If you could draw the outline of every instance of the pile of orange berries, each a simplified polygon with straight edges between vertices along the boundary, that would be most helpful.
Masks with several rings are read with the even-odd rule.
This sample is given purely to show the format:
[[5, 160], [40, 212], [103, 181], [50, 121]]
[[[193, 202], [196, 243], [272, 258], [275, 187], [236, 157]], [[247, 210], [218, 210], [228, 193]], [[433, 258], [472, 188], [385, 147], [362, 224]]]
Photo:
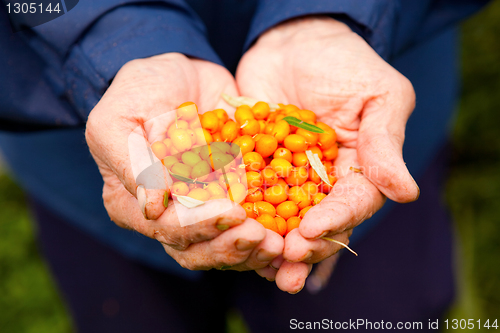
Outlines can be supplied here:
[[[249, 218], [254, 218], [267, 228], [284, 236], [299, 225], [301, 220], [309, 209], [320, 202], [331, 191], [331, 186], [325, 183], [310, 165], [306, 153], [306, 149], [317, 155], [324, 165], [331, 185], [336, 182], [333, 161], [337, 156], [338, 150], [335, 131], [328, 125], [317, 121], [315, 113], [309, 110], [302, 110], [295, 106], [279, 104], [279, 109], [272, 111], [266, 102], [258, 102], [252, 107], [241, 105], [235, 110], [235, 120], [231, 120], [222, 108], [210, 111], [198, 116], [195, 108], [183, 112], [183, 107], [194, 104], [188, 101], [180, 106], [178, 112], [178, 121], [167, 130], [167, 138], [152, 145], [153, 151], [166, 167], [174, 173], [206, 183], [202, 184], [177, 182], [170, 188], [174, 195], [186, 195], [203, 201], [228, 197], [232, 200], [241, 204]], [[292, 117], [322, 129], [324, 133], [316, 133], [289, 124], [284, 117]], [[237, 156], [242, 156], [242, 162], [232, 161]], [[214, 158], [221, 161], [222, 168], [218, 167]]]

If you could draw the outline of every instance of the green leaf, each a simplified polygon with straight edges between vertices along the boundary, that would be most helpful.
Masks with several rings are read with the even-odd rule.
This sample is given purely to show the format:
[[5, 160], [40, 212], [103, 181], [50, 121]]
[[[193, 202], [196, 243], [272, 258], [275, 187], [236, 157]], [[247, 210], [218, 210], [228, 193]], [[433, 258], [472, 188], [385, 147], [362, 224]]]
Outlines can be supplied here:
[[179, 175], [174, 173], [169, 170], [168, 170], [171, 176], [179, 181], [181, 181], [187, 183], [192, 183], [204, 185], [208, 185], [208, 182], [195, 181], [195, 180]]
[[289, 116], [283, 118], [289, 125], [297, 127], [311, 132], [318, 133], [325, 133], [324, 130], [314, 125], [312, 125], [301, 120], [297, 118]]

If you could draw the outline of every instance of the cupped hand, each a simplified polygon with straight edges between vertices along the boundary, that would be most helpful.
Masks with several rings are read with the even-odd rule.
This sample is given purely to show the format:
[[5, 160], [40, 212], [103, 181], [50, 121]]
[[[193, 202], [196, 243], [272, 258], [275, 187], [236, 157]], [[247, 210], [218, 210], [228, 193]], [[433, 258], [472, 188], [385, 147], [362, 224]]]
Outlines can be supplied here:
[[[252, 270], [267, 266], [270, 261], [283, 252], [283, 241], [281, 237], [266, 229], [255, 220], [247, 219], [244, 209], [225, 199], [210, 201], [196, 209], [210, 211], [226, 211], [219, 215], [194, 224], [181, 227], [173, 203], [169, 203], [167, 209], [163, 205], [163, 197], [167, 189], [138, 188], [132, 169], [129, 155], [128, 140], [130, 134], [149, 120], [173, 110], [186, 101], [194, 101], [201, 110], [207, 111], [220, 107], [228, 108], [220, 99], [221, 93], [238, 94], [234, 79], [229, 72], [220, 66], [206, 61], [191, 59], [175, 52], [145, 59], [131, 61], [120, 69], [109, 88], [89, 116], [86, 131], [86, 141], [104, 179], [103, 198], [105, 207], [111, 219], [119, 226], [135, 230], [162, 243], [166, 252], [182, 266], [193, 270], [217, 268], [227, 268], [237, 270]], [[139, 206], [138, 195], [143, 202]], [[145, 140], [149, 139], [144, 132]]]
[[386, 197], [401, 203], [415, 201], [419, 195], [419, 188], [407, 170], [402, 155], [406, 123], [415, 105], [414, 91], [410, 82], [386, 62], [359, 36], [351, 31], [347, 25], [327, 17], [306, 17], [286, 22], [271, 29], [262, 35], [243, 57], [237, 70], [236, 81], [242, 95], [277, 103], [290, 103], [315, 112], [319, 120], [333, 127], [336, 131], [340, 148], [334, 166], [339, 179], [329, 195], [318, 205], [309, 210], [298, 229], [291, 231], [285, 238], [284, 261], [277, 273], [269, 267], [259, 270], [260, 274], [270, 278], [275, 277], [279, 288], [294, 294], [303, 287], [312, 265], [338, 252], [343, 247], [320, 237], [327, 237], [347, 244], [353, 228], [372, 216], [384, 203]]

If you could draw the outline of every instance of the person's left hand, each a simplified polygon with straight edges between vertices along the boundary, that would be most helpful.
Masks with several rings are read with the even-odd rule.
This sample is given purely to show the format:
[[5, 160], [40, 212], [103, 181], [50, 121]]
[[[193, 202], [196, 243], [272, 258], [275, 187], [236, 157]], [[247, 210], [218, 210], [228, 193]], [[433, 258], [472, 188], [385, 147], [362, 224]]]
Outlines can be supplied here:
[[[313, 264], [327, 258], [340, 250], [342, 246], [320, 238], [325, 236], [347, 244], [353, 228], [370, 217], [383, 206], [386, 196], [397, 202], [408, 202], [416, 200], [419, 194], [418, 186], [409, 173], [402, 158], [402, 151], [406, 122], [414, 108], [415, 96], [411, 83], [385, 61], [360, 37], [354, 33], [344, 24], [327, 17], [309, 17], [289, 21], [271, 29], [262, 35], [241, 60], [236, 77], [238, 88], [242, 95], [276, 103], [290, 103], [315, 112], [320, 120], [328, 124], [336, 130], [340, 145], [338, 157], [334, 164], [338, 180], [331, 192], [320, 204], [310, 209], [298, 228], [290, 232], [285, 238], [284, 261], [277, 258], [267, 267], [257, 272], [268, 279], [275, 279], [279, 289], [295, 294], [302, 289]], [[350, 167], [360, 168], [364, 173], [354, 172]], [[277, 272], [271, 266], [280, 266]]]

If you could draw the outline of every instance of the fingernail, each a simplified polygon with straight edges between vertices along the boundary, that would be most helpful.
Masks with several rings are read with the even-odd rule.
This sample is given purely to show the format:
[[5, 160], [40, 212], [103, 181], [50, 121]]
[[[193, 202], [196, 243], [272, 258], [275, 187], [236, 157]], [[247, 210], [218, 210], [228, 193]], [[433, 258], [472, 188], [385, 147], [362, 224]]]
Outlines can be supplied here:
[[327, 231], [323, 232], [320, 236], [317, 237], [319, 238], [323, 237], [327, 235], [328, 235], [329, 231]]
[[271, 278], [266, 278], [267, 281], [272, 282], [276, 280]]
[[301, 288], [294, 292], [288, 292], [288, 293], [293, 295], [298, 293], [304, 288], [305, 282], [304, 282], [301, 287]]
[[146, 213], [145, 209], [146, 211], [147, 196], [145, 188], [143, 185], [139, 185], [136, 190], [137, 200], [144, 217], [147, 219]]
[[228, 229], [229, 229], [229, 225], [225, 224], [220, 224], [216, 225], [217, 229], [222, 230], [220, 231], [224, 231]]
[[255, 247], [256, 243], [257, 242], [251, 242], [247, 240], [242, 239], [238, 239], [235, 243], [235, 247], [240, 251], [246, 251], [251, 249]]
[[[239, 224], [236, 220], [231, 218], [221, 217], [216, 221], [216, 225], [219, 230], [227, 230], [227, 228], [232, 227], [230, 226], [235, 226]], [[226, 229], [220, 229], [219, 226], [225, 226], [221, 228], [227, 227], [226, 228]]]
[[269, 266], [274, 269], [278, 271], [284, 261], [284, 259], [282, 255], [279, 255], [271, 262]]
[[262, 262], [267, 262], [273, 260], [276, 256], [276, 255], [269, 253], [267, 250], [263, 249], [259, 249], [256, 256], [257, 260], [261, 261]]
[[310, 259], [312, 257], [313, 253], [311, 250], [309, 250], [304, 257], [300, 260], [298, 261], [304, 261]]

